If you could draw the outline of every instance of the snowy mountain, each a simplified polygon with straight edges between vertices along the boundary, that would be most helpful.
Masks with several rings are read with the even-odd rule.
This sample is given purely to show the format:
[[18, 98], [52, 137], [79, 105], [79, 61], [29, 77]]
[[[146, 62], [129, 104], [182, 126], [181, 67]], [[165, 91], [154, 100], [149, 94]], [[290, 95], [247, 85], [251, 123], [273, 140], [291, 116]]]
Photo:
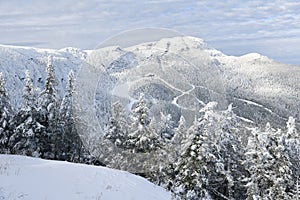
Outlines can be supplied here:
[[[248, 123], [254, 123], [262, 125], [269, 121], [276, 127], [284, 126], [289, 116], [298, 117], [300, 105], [299, 97], [300, 85], [298, 79], [300, 72], [300, 67], [278, 63], [264, 56], [254, 53], [238, 57], [228, 56], [210, 47], [202, 40], [197, 38], [182, 36], [183, 37], [166, 38], [153, 42], [149, 42], [125, 48], [115, 46], [103, 48], [91, 51], [84, 51], [72, 48], [67, 48], [59, 50], [53, 50], [6, 46], [0, 46], [0, 71], [3, 71], [14, 105], [19, 105], [24, 83], [25, 70], [29, 69], [32, 75], [34, 85], [42, 89], [45, 75], [45, 68], [48, 54], [53, 56], [60, 89], [65, 87], [67, 73], [72, 69], [76, 72], [80, 69], [78, 76], [79, 95], [92, 99], [88, 104], [94, 104], [94, 95], [96, 89], [97, 115], [102, 126], [106, 123], [107, 115], [111, 102], [120, 101], [129, 110], [136, 101], [140, 92], [144, 92], [151, 105], [151, 112], [153, 116], [158, 116], [161, 111], [172, 114], [174, 120], [178, 121], [181, 113], [190, 123], [194, 117], [195, 107], [200, 107], [211, 101], [217, 101], [220, 108], [224, 109], [233, 102], [234, 110], [242, 120]], [[88, 67], [92, 67], [96, 73], [92, 75]]]
[[100, 120], [105, 119], [107, 102], [114, 101], [122, 101], [124, 106], [130, 109], [136, 101], [140, 92], [146, 93], [146, 97], [149, 101], [153, 117], [158, 116], [160, 112], [169, 112], [177, 122], [181, 114], [190, 122], [194, 119], [195, 107], [200, 107], [211, 101], [217, 101], [220, 109], [226, 108], [229, 104], [233, 102], [234, 110], [244, 122], [263, 125], [270, 121], [277, 127], [284, 126], [289, 116], [298, 117], [299, 109], [299, 91], [300, 83], [296, 80], [300, 73], [300, 67], [278, 63], [264, 56], [254, 53], [238, 57], [228, 56], [210, 47], [200, 39], [191, 37], [176, 37], [162, 39], [158, 41], [145, 43], [122, 49], [118, 47], [109, 47], [96, 50], [90, 54], [88, 63], [93, 66], [98, 66], [101, 74], [97, 88], [98, 106], [100, 124], [106, 124]]
[[5, 155], [0, 155], [0, 199], [23, 199], [34, 200], [47, 199], [51, 200], [68, 199], [90, 199], [113, 200], [111, 199], [138, 200], [142, 199], [149, 200], [166, 200], [171, 199], [171, 195], [162, 188], [155, 185], [142, 178], [129, 173], [102, 167], [91, 166], [82, 164], [77, 164], [59, 161], [51, 161], [21, 156]]

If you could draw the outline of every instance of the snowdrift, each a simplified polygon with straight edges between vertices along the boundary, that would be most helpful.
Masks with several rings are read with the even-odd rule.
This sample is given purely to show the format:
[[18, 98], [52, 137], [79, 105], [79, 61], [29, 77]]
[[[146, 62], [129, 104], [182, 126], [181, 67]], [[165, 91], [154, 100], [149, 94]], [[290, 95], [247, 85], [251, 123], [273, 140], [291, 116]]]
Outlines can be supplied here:
[[154, 200], [166, 200], [171, 199], [171, 194], [162, 188], [155, 185], [142, 178], [126, 172], [110, 169], [104, 167], [92, 166], [81, 164], [77, 164], [59, 161], [53, 161], [14, 155], [0, 155], [0, 199], [9, 199], [40, 200], [44, 199], [51, 200], [66, 200], [70, 199], [75, 200], [88, 200], [92, 199], [103, 200]]

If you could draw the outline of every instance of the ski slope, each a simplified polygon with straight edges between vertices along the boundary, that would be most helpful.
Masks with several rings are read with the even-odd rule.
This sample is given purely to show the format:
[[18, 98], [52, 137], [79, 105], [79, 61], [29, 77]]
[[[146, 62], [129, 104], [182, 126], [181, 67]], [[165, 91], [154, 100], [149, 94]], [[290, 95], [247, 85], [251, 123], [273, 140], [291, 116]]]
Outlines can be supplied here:
[[166, 200], [171, 199], [170, 193], [140, 177], [131, 174], [127, 172], [120, 171], [102, 167], [71, 163], [59, 161], [53, 161], [14, 155], [0, 155], [0, 199], [10, 200], [14, 199], [31, 200], [66, 200], [70, 199], [75, 200], [124, 200]]

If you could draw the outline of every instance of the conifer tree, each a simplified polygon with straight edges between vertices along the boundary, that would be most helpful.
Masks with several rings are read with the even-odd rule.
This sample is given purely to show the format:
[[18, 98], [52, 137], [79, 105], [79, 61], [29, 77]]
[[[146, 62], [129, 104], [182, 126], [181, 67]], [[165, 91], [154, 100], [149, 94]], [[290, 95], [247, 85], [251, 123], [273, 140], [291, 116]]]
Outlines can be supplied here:
[[240, 193], [236, 191], [243, 191], [243, 188], [241, 180], [242, 179], [241, 175], [244, 174], [242, 165], [243, 153], [241, 145], [241, 140], [239, 136], [239, 132], [237, 120], [236, 116], [233, 112], [232, 108], [232, 104], [230, 104], [227, 110], [221, 113], [220, 121], [218, 122], [220, 126], [220, 130], [218, 142], [218, 156], [219, 154], [221, 159], [224, 166], [224, 173], [225, 177], [223, 185], [223, 194], [229, 198], [227, 199], [242, 198], [243, 192]]
[[291, 193], [291, 199], [296, 200], [300, 200], [300, 181], [298, 177], [294, 182], [295, 182], [294, 185], [294, 187]]
[[264, 152], [261, 148], [260, 143], [258, 137], [259, 132], [258, 129], [253, 129], [250, 136], [249, 135], [246, 151], [246, 157], [245, 164], [250, 176], [247, 180], [246, 189], [247, 187], [247, 200], [255, 200], [262, 199], [262, 193], [266, 188], [267, 184], [269, 184], [265, 179], [264, 175], [265, 173], [265, 166], [263, 162], [264, 157], [263, 152]]
[[170, 141], [173, 137], [175, 133], [174, 130], [174, 120], [173, 122], [171, 114], [169, 114], [165, 115], [165, 114], [161, 112], [160, 125], [159, 124], [160, 128], [159, 132], [160, 138], [164, 141]]
[[290, 116], [287, 122], [287, 128], [286, 137], [288, 140], [292, 138], [295, 138], [296, 131], [295, 122], [295, 118], [291, 117]]
[[34, 90], [33, 85], [31, 79], [30, 72], [27, 70], [26, 69], [25, 76], [25, 86], [23, 94], [24, 104], [24, 106], [28, 108], [32, 108], [32, 107], [36, 106], [34, 100]]
[[42, 155], [44, 150], [47, 143], [46, 138], [46, 130], [44, 126], [40, 124], [39, 119], [39, 114], [36, 108], [36, 102], [34, 99], [34, 92], [29, 71], [26, 71], [25, 78], [25, 86], [23, 92], [23, 106], [16, 114], [13, 119], [12, 123], [15, 127], [10, 142], [11, 152], [15, 154], [19, 154], [38, 157]]
[[105, 135], [105, 138], [109, 139], [112, 143], [119, 147], [124, 148], [126, 148], [126, 144], [125, 144], [128, 137], [128, 123], [126, 119], [124, 114], [124, 110], [122, 106], [119, 102], [117, 102], [112, 105], [112, 115], [109, 121], [109, 123], [107, 131]]
[[290, 116], [287, 122], [286, 131], [284, 131], [284, 138], [282, 138], [285, 147], [290, 159], [290, 161], [292, 164], [291, 168], [293, 173], [294, 186], [296, 183], [295, 181], [299, 179], [300, 175], [300, 135], [296, 128], [296, 123], [295, 118], [291, 117]]
[[173, 138], [172, 139], [172, 143], [175, 148], [174, 150], [175, 155], [174, 157], [178, 158], [178, 156], [180, 156], [183, 150], [183, 148], [188, 141], [189, 136], [187, 127], [186, 126], [186, 121], [184, 117], [182, 116], [181, 115], [178, 126], [175, 130], [175, 134]]
[[[46, 72], [47, 74], [44, 88], [40, 94], [39, 93], [38, 104], [38, 110], [41, 116], [41, 120], [43, 121], [43, 125], [47, 127], [53, 127], [51, 128], [49, 129], [54, 129], [53, 126], [55, 125], [55, 119], [57, 116], [57, 112], [58, 104], [57, 100], [56, 87], [57, 83], [53, 64], [53, 60], [52, 56], [49, 56], [46, 68]], [[54, 130], [48, 130], [47, 131], [51, 132]]]
[[[217, 148], [215, 144], [212, 142], [211, 137], [213, 137], [213, 131], [215, 114], [213, 110], [216, 104], [212, 102], [200, 110], [202, 114], [194, 123], [190, 130], [191, 140], [184, 149], [184, 151], [180, 157], [180, 159], [175, 169], [176, 175], [174, 187], [173, 191], [174, 190], [177, 195], [184, 199], [208, 199], [212, 198], [210, 194], [218, 193], [215, 184], [222, 175], [223, 167], [221, 161], [216, 153]], [[214, 194], [217, 195], [223, 195], [219, 194]]]
[[268, 193], [268, 198], [275, 199], [282, 199], [287, 200], [291, 199], [291, 198], [288, 192], [291, 188], [293, 184], [292, 175], [292, 164], [288, 155], [281, 135], [277, 135], [272, 129], [268, 129], [266, 133], [268, 137], [267, 141], [268, 141], [266, 147], [269, 153], [272, 157], [273, 158], [268, 160], [270, 161], [272, 165], [272, 169], [269, 169], [270, 178], [272, 182], [272, 183], [269, 189], [267, 189]]
[[251, 200], [254, 199], [290, 199], [288, 191], [291, 186], [291, 178], [292, 173], [290, 168], [291, 164], [288, 157], [285, 152], [284, 146], [281, 139], [277, 137], [277, 135], [270, 129], [265, 129], [270, 131], [268, 132], [261, 132], [257, 129], [252, 132], [252, 134], [249, 139], [248, 146], [246, 154], [246, 167], [250, 175], [247, 185], [247, 199]]
[[131, 133], [128, 135], [127, 146], [133, 150], [133, 152], [137, 153], [141, 152], [142, 153], [149, 152], [158, 149], [160, 145], [160, 142], [158, 137], [150, 127], [150, 121], [149, 110], [147, 106], [146, 101], [144, 97], [144, 93], [140, 94], [139, 100], [137, 105], [133, 111], [133, 121], [131, 129]]
[[68, 81], [66, 87], [65, 95], [62, 101], [60, 108], [60, 116], [67, 118], [72, 116], [72, 102], [74, 90], [74, 72], [71, 70], [69, 73], [68, 77]]
[[8, 96], [7, 92], [4, 86], [4, 81], [2, 72], [0, 72], [0, 153], [9, 153], [9, 149], [8, 145], [9, 139], [11, 135], [11, 132], [9, 124], [12, 117], [12, 110]]
[[174, 183], [175, 188], [173, 189], [177, 195], [184, 199], [204, 199], [209, 197], [208, 186], [209, 188], [209, 176], [211, 172], [212, 168], [210, 165], [211, 163], [216, 161], [215, 157], [210, 151], [208, 141], [208, 136], [206, 131], [202, 127], [202, 123], [198, 122], [197, 127], [194, 127], [193, 138], [190, 144], [185, 150], [181, 156], [176, 168], [175, 169], [176, 173], [175, 184]]
[[58, 129], [58, 119], [59, 109], [57, 97], [56, 88], [57, 82], [54, 69], [52, 56], [49, 56], [47, 65], [46, 69], [47, 75], [45, 83], [45, 87], [41, 94], [40, 93], [38, 111], [40, 116], [40, 120], [43, 126], [46, 127], [47, 136], [48, 142], [44, 145], [46, 145], [44, 149], [48, 149], [48, 151], [44, 152], [43, 155], [45, 158], [52, 159], [57, 159], [59, 152], [59, 143], [62, 139], [62, 136]]
[[56, 144], [55, 146], [57, 154], [57, 159], [61, 160], [65, 160], [73, 162], [81, 162], [84, 158], [85, 153], [86, 153], [84, 149], [83, 144], [76, 130], [75, 123], [73, 115], [73, 103], [74, 84], [75, 80], [73, 71], [71, 70], [68, 76], [68, 81], [66, 87], [65, 95], [63, 99], [59, 110], [58, 123], [58, 130], [55, 142]]

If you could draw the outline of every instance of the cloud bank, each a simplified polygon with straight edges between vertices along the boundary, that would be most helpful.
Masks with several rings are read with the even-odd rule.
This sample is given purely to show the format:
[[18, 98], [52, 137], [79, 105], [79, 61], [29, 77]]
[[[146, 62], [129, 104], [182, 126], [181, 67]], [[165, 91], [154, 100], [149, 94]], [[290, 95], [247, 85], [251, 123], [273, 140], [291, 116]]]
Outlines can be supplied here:
[[0, 43], [4, 44], [25, 45], [48, 48], [62, 48], [68, 46], [73, 46], [85, 49], [93, 49], [103, 40], [120, 32], [130, 29], [148, 27], [160, 27], [174, 29], [185, 34], [202, 38], [210, 45], [230, 55], [240, 55], [251, 52], [257, 52], [282, 62], [300, 65], [300, 2], [296, 0], [259, 0], [234, 0], [214, 1], [204, 0], [200, 1], [162, 0], [139, 1], [117, 0], [108, 1], [92, 0], [81, 1], [65, 0], [56, 1], [48, 0], [11, 0], [0, 2]]

